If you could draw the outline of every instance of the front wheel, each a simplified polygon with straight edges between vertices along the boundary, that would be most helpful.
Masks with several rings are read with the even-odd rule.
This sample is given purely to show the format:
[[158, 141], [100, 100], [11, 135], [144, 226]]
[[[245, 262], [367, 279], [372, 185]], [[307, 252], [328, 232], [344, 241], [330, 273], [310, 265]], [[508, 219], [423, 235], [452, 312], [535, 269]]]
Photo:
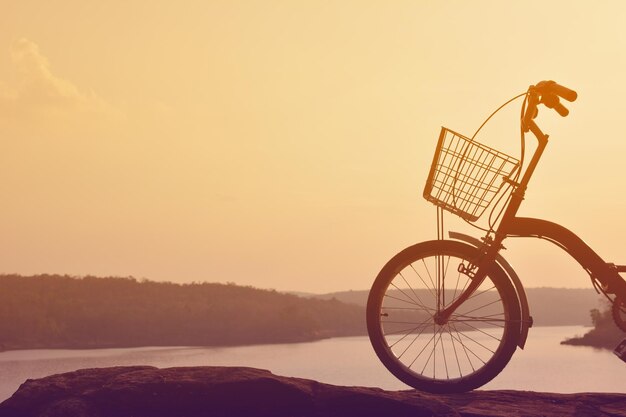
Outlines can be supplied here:
[[516, 292], [504, 271], [496, 264], [491, 265], [486, 277], [478, 289], [445, 321], [436, 318], [437, 312], [449, 305], [463, 292], [472, 279], [464, 273], [478, 257], [478, 250], [474, 247], [457, 241], [437, 240], [416, 244], [399, 253], [386, 264], [376, 278], [369, 295], [367, 307], [367, 323], [370, 340], [377, 355], [388, 370], [401, 381], [419, 390], [435, 393], [449, 393], [469, 391], [485, 384], [499, 374], [509, 361], [516, 348], [520, 332], [520, 307]]

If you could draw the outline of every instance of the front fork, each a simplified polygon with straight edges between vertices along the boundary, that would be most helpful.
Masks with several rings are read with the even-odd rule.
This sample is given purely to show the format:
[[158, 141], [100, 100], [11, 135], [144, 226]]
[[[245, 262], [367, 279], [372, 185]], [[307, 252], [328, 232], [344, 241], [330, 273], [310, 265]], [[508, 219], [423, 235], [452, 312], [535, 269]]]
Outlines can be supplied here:
[[441, 309], [438, 308], [434, 318], [436, 323], [442, 325], [446, 323], [459, 306], [469, 299], [480, 286], [486, 277], [489, 270], [495, 261], [501, 247], [501, 240], [493, 242], [487, 235], [484, 246], [480, 250], [481, 253], [477, 259], [467, 266], [462, 263], [458, 266], [457, 271], [466, 275], [470, 278], [470, 282], [466, 289], [448, 306]]

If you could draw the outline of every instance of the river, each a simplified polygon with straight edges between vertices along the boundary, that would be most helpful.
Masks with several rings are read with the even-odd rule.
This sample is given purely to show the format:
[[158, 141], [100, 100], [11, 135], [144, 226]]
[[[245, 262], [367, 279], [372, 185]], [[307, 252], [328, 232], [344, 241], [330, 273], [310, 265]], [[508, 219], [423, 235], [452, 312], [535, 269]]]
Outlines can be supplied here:
[[[0, 352], [0, 401], [9, 397], [25, 380], [83, 368], [104, 367], [124, 365], [149, 365], [158, 367], [195, 366], [247, 366], [271, 370], [275, 374], [300, 377], [338, 385], [354, 385], [379, 387], [390, 390], [400, 390], [410, 388], [397, 380], [384, 368], [375, 355], [367, 337], [346, 337], [304, 343], [211, 348], [199, 347], [156, 347], [80, 350], [25, 350]], [[563, 393], [586, 392], [626, 392], [626, 364], [620, 361], [612, 352], [585, 347], [566, 346], [559, 343], [563, 339], [585, 333], [588, 329], [580, 326], [532, 327], [525, 349], [517, 351], [504, 371], [482, 389], [514, 389]]]

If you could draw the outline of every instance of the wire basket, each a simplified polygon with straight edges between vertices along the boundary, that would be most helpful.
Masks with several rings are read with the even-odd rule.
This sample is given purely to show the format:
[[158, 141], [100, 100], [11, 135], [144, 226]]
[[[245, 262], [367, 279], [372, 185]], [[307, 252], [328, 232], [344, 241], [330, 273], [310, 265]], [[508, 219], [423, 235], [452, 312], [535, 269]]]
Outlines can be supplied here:
[[461, 135], [446, 128], [442, 127], [430, 172], [424, 190], [424, 198], [438, 206], [469, 221], [476, 221], [489, 205], [502, 187], [504, 180], [510, 178], [519, 167], [519, 160]]

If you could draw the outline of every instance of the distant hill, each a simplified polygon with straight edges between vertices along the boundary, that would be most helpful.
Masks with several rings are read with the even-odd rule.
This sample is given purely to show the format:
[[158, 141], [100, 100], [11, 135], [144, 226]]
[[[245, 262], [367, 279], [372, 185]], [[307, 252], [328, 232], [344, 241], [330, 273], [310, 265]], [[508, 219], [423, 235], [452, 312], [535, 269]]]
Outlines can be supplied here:
[[[589, 312], [599, 307], [603, 298], [596, 293], [594, 289], [542, 288], [527, 288], [526, 292], [535, 326], [580, 325], [591, 326], [592, 322]], [[326, 300], [336, 299], [342, 302], [362, 306], [366, 306], [369, 290], [355, 290], [321, 294], [296, 293], [300, 296]]]
[[[368, 291], [347, 291], [320, 295], [301, 293], [297, 295], [230, 284], [206, 283], [179, 284], [122, 278], [75, 277], [52, 275], [25, 276], [0, 275], [0, 350], [36, 348], [87, 348], [149, 346], [217, 346], [310, 341], [328, 337], [366, 335], [365, 308]], [[535, 325], [591, 325], [589, 311], [599, 307], [599, 297], [593, 290], [542, 288], [532, 288], [528, 293]]]
[[87, 348], [149, 346], [206, 346], [298, 342], [336, 336], [361, 335], [366, 334], [363, 307], [344, 303], [336, 300], [307, 299], [288, 294], [242, 286], [211, 283], [178, 284], [135, 280], [131, 278], [100, 278], [92, 277], [76, 278], [67, 276], [47, 275], [32, 276], [0, 275], [0, 350], [35, 348]]

